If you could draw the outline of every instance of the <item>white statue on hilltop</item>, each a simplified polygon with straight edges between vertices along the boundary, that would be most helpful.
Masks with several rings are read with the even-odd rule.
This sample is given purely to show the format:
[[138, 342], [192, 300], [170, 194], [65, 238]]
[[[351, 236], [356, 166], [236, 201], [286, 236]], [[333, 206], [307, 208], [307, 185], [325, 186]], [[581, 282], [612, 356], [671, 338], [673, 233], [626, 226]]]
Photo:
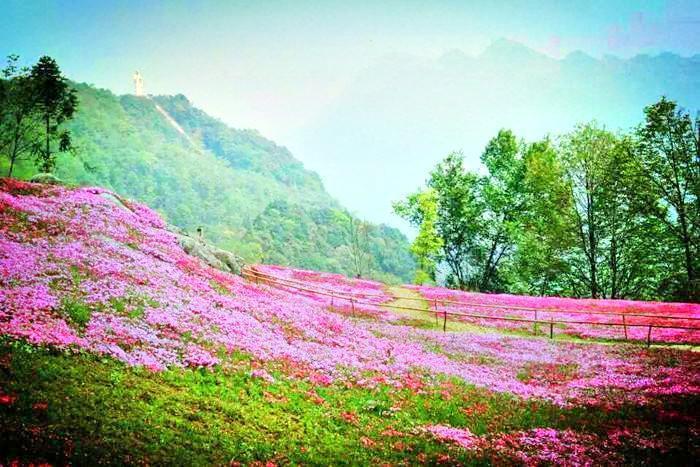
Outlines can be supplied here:
[[144, 96], [144, 83], [143, 78], [139, 71], [136, 71], [133, 76], [133, 79], [135, 87], [135, 95], [138, 96]]

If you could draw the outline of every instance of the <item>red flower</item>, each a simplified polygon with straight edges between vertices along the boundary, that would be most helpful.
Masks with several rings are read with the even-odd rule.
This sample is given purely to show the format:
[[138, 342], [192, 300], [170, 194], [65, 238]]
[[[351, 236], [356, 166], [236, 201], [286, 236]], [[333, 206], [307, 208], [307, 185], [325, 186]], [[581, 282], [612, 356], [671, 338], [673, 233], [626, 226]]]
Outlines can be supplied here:
[[358, 424], [359, 420], [356, 414], [352, 412], [342, 412], [341, 417], [347, 422], [356, 425]]
[[361, 441], [362, 445], [366, 448], [368, 448], [372, 447], [376, 445], [376, 442], [371, 439], [367, 437], [363, 436], [362, 438], [361, 436]]
[[13, 404], [17, 399], [17, 396], [13, 395], [4, 394], [0, 394], [0, 405], [4, 405], [9, 406]]
[[32, 408], [37, 411], [46, 411], [48, 408], [48, 403], [46, 402], [37, 402], [33, 404]]

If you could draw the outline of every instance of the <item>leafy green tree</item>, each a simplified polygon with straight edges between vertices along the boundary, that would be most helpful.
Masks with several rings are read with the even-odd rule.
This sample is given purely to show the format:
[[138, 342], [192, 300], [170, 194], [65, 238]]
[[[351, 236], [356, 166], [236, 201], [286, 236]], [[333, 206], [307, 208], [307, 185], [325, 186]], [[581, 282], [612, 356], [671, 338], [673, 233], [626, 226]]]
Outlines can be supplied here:
[[570, 269], [567, 257], [575, 243], [576, 237], [573, 227], [572, 206], [569, 188], [558, 152], [549, 139], [529, 144], [523, 155], [522, 207], [517, 214], [517, 228], [514, 233], [514, 240], [516, 244], [514, 258], [508, 272], [511, 279], [511, 290], [540, 295], [556, 294], [565, 295], [570, 293], [570, 288], [563, 279], [569, 275]]
[[523, 186], [524, 168], [521, 155], [522, 149], [514, 134], [508, 130], [501, 130], [487, 145], [481, 157], [482, 162], [489, 172], [483, 180], [482, 195], [485, 207], [483, 223], [484, 227], [482, 234], [486, 249], [486, 255], [481, 261], [481, 276], [479, 282], [479, 290], [498, 290], [498, 269], [503, 259], [513, 250], [514, 244], [513, 237], [518, 228], [518, 216], [523, 207]]
[[406, 202], [394, 203], [394, 209], [397, 214], [407, 219], [416, 216], [414, 224], [418, 225], [418, 233], [411, 245], [410, 250], [417, 262], [417, 267], [414, 283], [421, 284], [428, 282], [434, 282], [436, 278], [436, 266], [441, 256], [440, 254], [443, 246], [443, 240], [439, 235], [436, 227], [437, 219], [437, 197], [434, 190], [429, 189], [409, 196]]
[[579, 125], [576, 130], [563, 138], [562, 147], [564, 164], [571, 191], [578, 249], [583, 257], [583, 261], [574, 261], [572, 266], [575, 273], [574, 279], [578, 283], [574, 288], [581, 294], [584, 288], [592, 298], [599, 298], [602, 294], [600, 271], [601, 264], [604, 260], [604, 242], [606, 233], [604, 224], [605, 184], [608, 161], [615, 149], [616, 140], [613, 134], [592, 124]]
[[476, 174], [465, 171], [462, 153], [451, 153], [433, 170], [427, 186], [435, 191], [437, 199], [437, 216], [436, 229], [443, 242], [443, 252], [442, 257], [449, 269], [448, 281], [460, 288], [477, 287], [480, 274], [477, 266], [478, 262], [484, 255], [481, 238], [484, 228], [482, 221], [485, 207], [480, 196], [481, 180]]
[[637, 130], [636, 135], [638, 139], [636, 161], [649, 186], [649, 192], [652, 203], [649, 212], [663, 222], [682, 254], [687, 287], [692, 287], [697, 278], [700, 259], [700, 117], [692, 119], [689, 113], [681, 108], [673, 101], [663, 98], [658, 102], [645, 108], [645, 122]]
[[61, 129], [60, 125], [65, 121], [72, 118], [77, 108], [78, 103], [76, 91], [70, 87], [66, 79], [61, 73], [59, 66], [53, 58], [44, 55], [31, 69], [30, 77], [35, 95], [38, 112], [43, 122], [44, 140], [44, 148], [39, 154], [40, 165], [43, 171], [47, 172], [52, 170], [55, 165], [55, 152], [51, 146], [52, 141], [56, 141], [58, 145], [57, 151], [62, 153], [72, 148], [70, 133], [67, 129]]
[[39, 122], [36, 115], [36, 101], [28, 68], [19, 68], [17, 55], [10, 55], [6, 66], [2, 71], [2, 79], [0, 79], [0, 153], [9, 160], [8, 177], [12, 176], [16, 163], [20, 161], [29, 159], [36, 154], [38, 147], [38, 132]]

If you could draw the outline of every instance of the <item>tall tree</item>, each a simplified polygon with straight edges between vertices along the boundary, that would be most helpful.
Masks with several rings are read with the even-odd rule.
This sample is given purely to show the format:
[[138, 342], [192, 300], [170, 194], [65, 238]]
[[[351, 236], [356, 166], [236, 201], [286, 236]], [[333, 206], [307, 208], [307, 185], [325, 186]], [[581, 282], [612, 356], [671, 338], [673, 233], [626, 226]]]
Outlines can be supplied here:
[[514, 246], [513, 238], [517, 225], [517, 217], [523, 206], [523, 185], [524, 168], [521, 155], [522, 149], [514, 134], [508, 130], [500, 130], [496, 137], [490, 140], [480, 159], [488, 171], [488, 175], [484, 177], [481, 190], [485, 207], [483, 223], [484, 228], [482, 233], [487, 255], [482, 259], [481, 274], [479, 282], [479, 289], [491, 291], [497, 288], [498, 268], [502, 261], [512, 250]]
[[366, 222], [346, 214], [342, 214], [348, 241], [347, 246], [348, 256], [350, 263], [350, 269], [353, 275], [360, 277], [367, 275], [371, 268], [372, 257], [369, 248], [370, 241], [369, 237], [372, 226]]
[[637, 149], [639, 167], [649, 184], [651, 192], [658, 201], [656, 208], [651, 211], [665, 224], [682, 253], [685, 273], [688, 287], [692, 287], [698, 276], [700, 247], [700, 118], [692, 119], [689, 113], [681, 108], [673, 101], [668, 100], [664, 97], [658, 102], [645, 108], [645, 123], [637, 129], [638, 144]]
[[479, 260], [485, 255], [481, 239], [484, 228], [483, 222], [484, 205], [480, 195], [481, 185], [480, 177], [465, 170], [462, 153], [451, 153], [436, 167], [428, 181], [428, 187], [435, 191], [437, 198], [437, 217], [436, 228], [443, 243], [443, 258], [449, 269], [448, 282], [460, 288], [477, 288], [480, 279]]
[[443, 239], [439, 236], [436, 225], [438, 220], [437, 196], [434, 190], [429, 189], [409, 196], [407, 201], [394, 203], [395, 212], [406, 219], [413, 220], [413, 224], [418, 226], [418, 233], [411, 245], [410, 250], [415, 258], [418, 266], [413, 283], [422, 284], [436, 279], [436, 268], [443, 245]]
[[[40, 165], [43, 171], [47, 172], [53, 169], [55, 162], [55, 153], [69, 150], [72, 147], [69, 130], [61, 129], [60, 125], [68, 119], [72, 118], [77, 108], [78, 101], [75, 90], [70, 87], [66, 79], [62, 74], [55, 59], [44, 55], [32, 68], [30, 76], [34, 89], [38, 110], [44, 125], [44, 147], [40, 154]], [[51, 146], [52, 141], [58, 141], [58, 147], [55, 152]]]
[[515, 258], [509, 272], [512, 278], [511, 287], [515, 290], [538, 295], [556, 294], [563, 295], [571, 293], [568, 284], [563, 279], [570, 274], [569, 254], [576, 241], [570, 192], [559, 155], [552, 143], [547, 139], [527, 145], [523, 156], [522, 207], [517, 215], [517, 227], [514, 237], [516, 244]]
[[615, 136], [593, 124], [579, 125], [575, 131], [564, 137], [562, 147], [566, 173], [570, 186], [576, 230], [578, 235], [578, 247], [585, 261], [573, 263], [576, 282], [583, 285], [592, 298], [599, 298], [602, 292], [601, 285], [600, 268], [603, 261], [603, 244], [605, 237], [604, 215], [606, 170], [609, 158], [615, 149]]
[[38, 151], [38, 136], [39, 121], [36, 114], [36, 99], [34, 94], [29, 69], [18, 67], [18, 56], [12, 54], [8, 59], [7, 65], [2, 71], [2, 79], [0, 79], [0, 153], [9, 160], [8, 177], [11, 177], [16, 163], [33, 157]]

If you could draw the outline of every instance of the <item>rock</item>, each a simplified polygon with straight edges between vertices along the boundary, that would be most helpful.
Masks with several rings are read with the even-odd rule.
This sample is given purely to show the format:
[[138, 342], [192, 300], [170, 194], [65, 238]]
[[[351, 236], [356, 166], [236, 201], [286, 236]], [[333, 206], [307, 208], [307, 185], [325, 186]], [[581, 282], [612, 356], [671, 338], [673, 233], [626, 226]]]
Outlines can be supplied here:
[[31, 178], [29, 182], [36, 183], [46, 184], [53, 185], [61, 185], [65, 183], [60, 179], [51, 173], [38, 173]]
[[177, 232], [172, 232], [177, 238], [180, 245], [187, 254], [199, 258], [210, 266], [225, 272], [228, 272], [240, 275], [244, 263], [242, 259], [234, 254], [205, 243], [205, 242]]
[[103, 198], [111, 202], [116, 206], [127, 211], [133, 212], [125, 203], [120, 197], [112, 193], [108, 192], [103, 192], [99, 194]]

